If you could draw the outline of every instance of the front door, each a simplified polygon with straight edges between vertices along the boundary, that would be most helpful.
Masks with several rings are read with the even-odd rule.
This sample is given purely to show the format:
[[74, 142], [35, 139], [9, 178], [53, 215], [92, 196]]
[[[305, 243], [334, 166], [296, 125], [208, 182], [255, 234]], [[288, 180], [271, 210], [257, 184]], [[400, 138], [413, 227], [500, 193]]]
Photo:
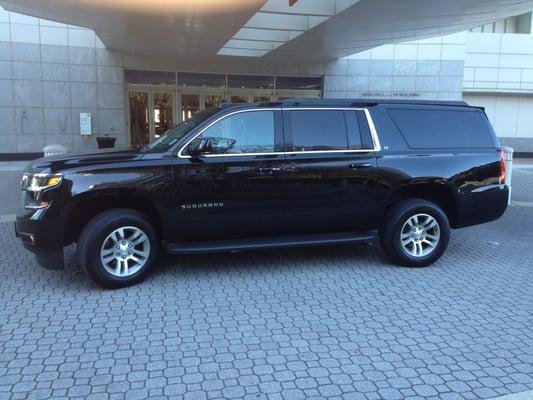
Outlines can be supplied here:
[[372, 140], [364, 112], [351, 109], [327, 109], [303, 110], [298, 108], [284, 111], [283, 115], [288, 144], [287, 163], [286, 167], [287, 225], [289, 231], [319, 232], [357, 230], [368, 230], [375, 226], [376, 212], [376, 198], [374, 193], [377, 183], [376, 159]]
[[179, 225], [177, 241], [208, 239], [247, 238], [251, 236], [264, 236], [281, 232], [283, 227], [284, 205], [284, 196], [282, 170], [284, 158], [282, 150], [282, 132], [281, 111], [274, 109], [251, 109], [230, 114], [219, 120], [202, 132], [195, 140], [208, 139], [212, 146], [211, 152], [195, 159], [188, 155], [187, 146], [180, 152], [174, 169], [175, 189], [177, 205], [177, 219]]

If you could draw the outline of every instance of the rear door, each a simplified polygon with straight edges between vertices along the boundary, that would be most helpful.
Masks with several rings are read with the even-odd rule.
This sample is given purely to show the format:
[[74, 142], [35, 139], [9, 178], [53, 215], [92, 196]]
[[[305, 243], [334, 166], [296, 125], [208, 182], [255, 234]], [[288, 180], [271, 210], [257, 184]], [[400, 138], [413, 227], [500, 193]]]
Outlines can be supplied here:
[[377, 181], [376, 149], [378, 145], [371, 132], [365, 110], [349, 108], [324, 109], [286, 108], [283, 112], [284, 127], [286, 140], [287, 156], [285, 174], [287, 229], [293, 232], [324, 232], [373, 229], [376, 225], [376, 208], [377, 204], [375, 192]]

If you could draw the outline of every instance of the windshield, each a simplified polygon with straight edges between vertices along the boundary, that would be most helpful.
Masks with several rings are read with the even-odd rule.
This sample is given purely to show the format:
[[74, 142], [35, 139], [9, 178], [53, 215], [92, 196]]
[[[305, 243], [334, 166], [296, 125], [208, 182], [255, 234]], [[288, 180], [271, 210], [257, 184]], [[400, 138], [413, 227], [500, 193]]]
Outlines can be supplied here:
[[180, 123], [176, 126], [168, 130], [162, 135], [154, 141], [146, 146], [147, 150], [154, 152], [164, 152], [166, 151], [194, 128], [219, 111], [217, 107], [207, 109], [195, 114], [189, 119]]

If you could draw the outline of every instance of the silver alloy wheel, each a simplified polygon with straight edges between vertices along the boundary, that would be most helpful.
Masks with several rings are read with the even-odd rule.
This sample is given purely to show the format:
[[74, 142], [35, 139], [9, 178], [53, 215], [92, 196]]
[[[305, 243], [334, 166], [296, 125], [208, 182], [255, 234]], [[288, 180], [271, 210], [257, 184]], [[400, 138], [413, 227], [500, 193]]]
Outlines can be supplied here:
[[440, 226], [435, 218], [427, 214], [417, 214], [410, 217], [404, 224], [400, 233], [401, 239], [401, 244], [405, 252], [412, 257], [419, 258], [427, 256], [437, 248], [440, 238]]
[[115, 230], [107, 236], [102, 245], [100, 253], [101, 262], [107, 272], [116, 277], [128, 277], [138, 272], [146, 263], [150, 254], [150, 242], [148, 236], [140, 228], [132, 226], [124, 226]]

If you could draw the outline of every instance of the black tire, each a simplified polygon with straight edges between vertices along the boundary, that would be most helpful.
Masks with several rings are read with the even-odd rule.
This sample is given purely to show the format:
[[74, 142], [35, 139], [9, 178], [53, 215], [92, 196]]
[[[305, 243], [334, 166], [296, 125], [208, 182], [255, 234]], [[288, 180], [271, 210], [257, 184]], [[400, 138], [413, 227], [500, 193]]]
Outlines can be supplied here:
[[[84, 273], [101, 286], [112, 289], [126, 287], [138, 283], [144, 279], [154, 266], [157, 258], [159, 244], [157, 235], [151, 223], [147, 217], [141, 213], [130, 209], [114, 209], [97, 214], [84, 228], [79, 238], [77, 251], [78, 259], [81, 269]], [[138, 228], [145, 234], [149, 242], [149, 250], [144, 265], [136, 272], [129, 276], [119, 277], [112, 274], [106, 270], [100, 256], [102, 247], [107, 237], [115, 230], [125, 226]]]
[[[432, 202], [420, 199], [408, 199], [400, 202], [391, 208], [387, 214], [382, 228], [379, 233], [382, 247], [389, 258], [394, 262], [400, 265], [411, 267], [423, 267], [432, 264], [440, 258], [446, 249], [448, 245], [450, 237], [450, 227], [448, 218], [446, 214], [439, 206]], [[436, 245], [430, 253], [422, 256], [412, 256], [402, 244], [401, 236], [404, 225], [409, 219], [418, 214], [423, 214], [431, 216], [438, 224], [438, 228], [440, 237]]]

